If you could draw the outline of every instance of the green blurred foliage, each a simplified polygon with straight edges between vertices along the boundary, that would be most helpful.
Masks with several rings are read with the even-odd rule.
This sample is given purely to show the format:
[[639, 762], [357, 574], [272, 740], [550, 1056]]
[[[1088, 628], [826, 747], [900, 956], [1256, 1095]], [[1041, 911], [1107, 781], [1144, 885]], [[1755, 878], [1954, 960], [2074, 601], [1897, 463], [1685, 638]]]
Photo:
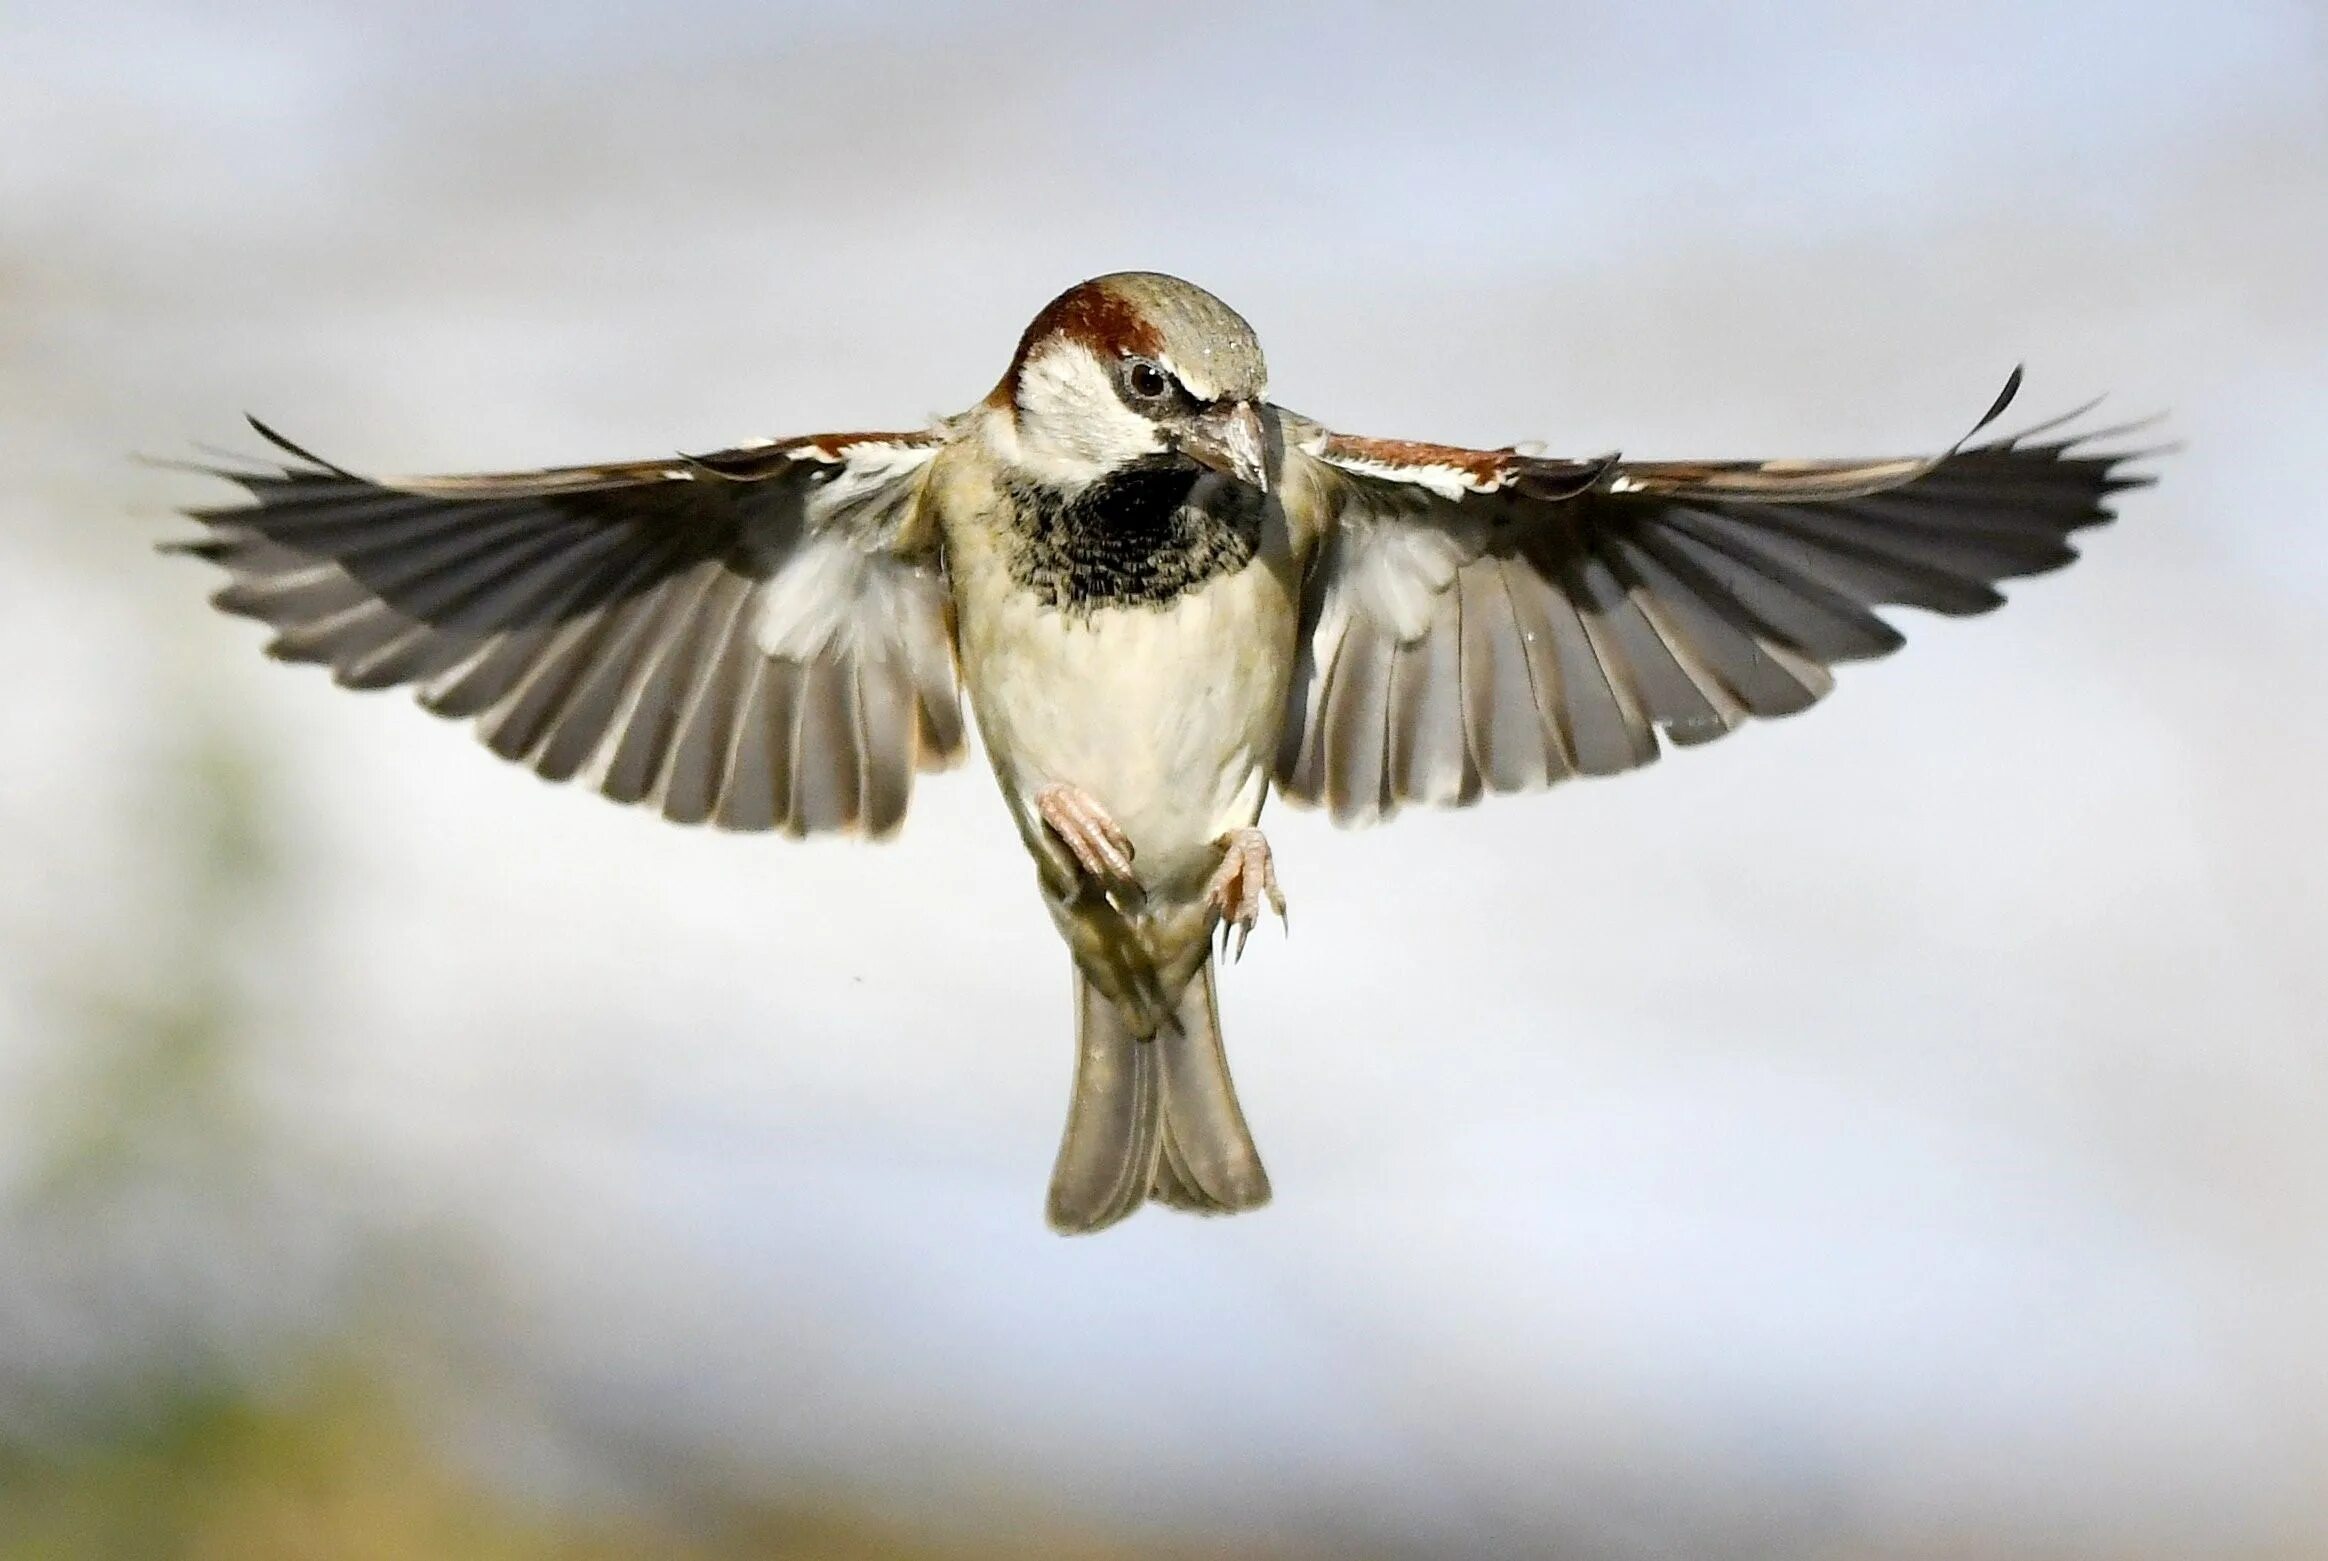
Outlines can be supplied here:
[[435, 1561], [713, 1561], [754, 1556], [775, 1561], [871, 1561], [949, 1558], [970, 1561], [1037, 1555], [1098, 1560], [1177, 1554], [1049, 1530], [1035, 1534], [991, 1524], [968, 1536], [931, 1535], [848, 1511], [718, 1506], [706, 1513], [573, 1515], [532, 1508], [484, 1489], [403, 1415], [361, 1370], [319, 1370], [309, 1388], [285, 1403], [236, 1394], [189, 1398], [162, 1410], [148, 1428], [101, 1445], [71, 1451], [0, 1446], [0, 1561]]

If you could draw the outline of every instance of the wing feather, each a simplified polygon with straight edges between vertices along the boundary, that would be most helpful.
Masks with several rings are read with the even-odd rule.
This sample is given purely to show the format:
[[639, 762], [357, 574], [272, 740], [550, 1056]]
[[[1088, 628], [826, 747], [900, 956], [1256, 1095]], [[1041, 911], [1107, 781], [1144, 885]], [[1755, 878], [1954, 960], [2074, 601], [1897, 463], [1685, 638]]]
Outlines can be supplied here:
[[744, 831], [773, 829], [786, 813], [785, 781], [778, 765], [777, 733], [789, 731], [791, 666], [754, 654], [750, 659], [744, 703], [739, 707], [734, 743], [726, 759], [713, 815], [721, 828]]
[[1573, 610], [1546, 577], [1519, 559], [1505, 568], [1505, 584], [1522, 650], [1527, 660], [1535, 705], [1534, 716], [1544, 741], [1547, 782], [1555, 782], [1576, 774], [1579, 763], [1574, 719], [1567, 699], [1567, 675], [1562, 666], [1558, 623]]
[[1325, 713], [1324, 798], [1337, 821], [1351, 822], [1377, 815], [1387, 788], [1388, 683], [1395, 640], [1363, 615], [1352, 615], [1334, 660]]
[[790, 770], [789, 805], [783, 826], [788, 834], [799, 835], [846, 827], [856, 821], [860, 795], [859, 762], [854, 733], [853, 684], [840, 667], [828, 660], [794, 662], [794, 723], [785, 748]]
[[279, 470], [207, 470], [242, 487], [247, 503], [188, 510], [204, 534], [177, 547], [225, 570], [215, 605], [271, 627], [270, 655], [330, 665], [336, 680], [359, 689], [411, 685], [431, 712], [474, 722], [488, 747], [555, 780], [585, 777], [613, 800], [652, 805], [674, 820], [739, 829], [893, 829], [904, 817], [915, 771], [949, 765], [964, 748], [949, 590], [918, 495], [943, 433], [822, 435], [668, 460], [456, 477], [362, 479], [253, 424], [285, 459]]
[[1460, 630], [1461, 592], [1442, 592], [1431, 631], [1396, 647], [1391, 688], [1391, 795], [1444, 804], [1456, 804], [1478, 794], [1481, 778], [1467, 746], [1461, 670], [1462, 638]]
[[667, 611], [645, 651], [628, 710], [615, 727], [599, 789], [612, 800], [633, 804], [653, 795], [685, 709], [685, 699], [696, 678], [704, 642], [725, 626], [713, 601], [721, 578], [733, 578], [713, 563], [697, 564], [689, 577], [673, 582]]
[[1460, 670], [1468, 754], [1488, 788], [1501, 793], [1546, 785], [1545, 742], [1536, 714], [1532, 680], [1499, 560], [1488, 556], [1462, 570], [1455, 586], [1460, 600]]
[[678, 823], [699, 824], [711, 819], [726, 780], [740, 720], [751, 695], [750, 681], [757, 655], [743, 621], [750, 598], [748, 588], [730, 583], [718, 617], [718, 626], [708, 640], [697, 684], [681, 714], [662, 782], [664, 815]]

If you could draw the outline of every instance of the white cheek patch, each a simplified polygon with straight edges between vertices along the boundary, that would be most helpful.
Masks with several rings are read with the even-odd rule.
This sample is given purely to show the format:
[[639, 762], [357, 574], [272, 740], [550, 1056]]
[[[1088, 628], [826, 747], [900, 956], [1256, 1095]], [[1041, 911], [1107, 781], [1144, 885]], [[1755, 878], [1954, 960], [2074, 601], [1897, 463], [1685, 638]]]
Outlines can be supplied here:
[[1165, 447], [1157, 426], [1122, 403], [1106, 367], [1086, 347], [1059, 341], [1034, 354], [1021, 368], [1017, 396], [1021, 456], [1031, 468], [1050, 468], [1044, 474], [1080, 482]]

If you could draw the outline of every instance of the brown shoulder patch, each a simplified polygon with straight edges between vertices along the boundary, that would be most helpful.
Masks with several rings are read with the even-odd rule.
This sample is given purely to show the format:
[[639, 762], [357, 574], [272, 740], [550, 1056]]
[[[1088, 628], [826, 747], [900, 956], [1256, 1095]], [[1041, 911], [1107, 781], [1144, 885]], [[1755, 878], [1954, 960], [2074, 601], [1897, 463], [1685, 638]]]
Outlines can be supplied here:
[[1104, 359], [1133, 354], [1152, 355], [1161, 350], [1161, 338], [1154, 326], [1136, 306], [1099, 281], [1083, 282], [1061, 294], [1041, 310], [1022, 334], [1009, 368], [989, 399], [998, 406], [1015, 400], [1021, 368], [1037, 348], [1056, 337], [1083, 343]]
[[1371, 438], [1332, 433], [1325, 441], [1321, 452], [1327, 460], [1360, 460], [1392, 467], [1437, 467], [1459, 471], [1488, 489], [1501, 482], [1519, 453], [1511, 448], [1484, 450], [1415, 441]]
[[852, 447], [870, 444], [881, 444], [905, 447], [918, 447], [938, 443], [938, 436], [929, 430], [907, 431], [858, 431], [802, 436], [781, 442], [788, 449], [813, 451], [824, 458], [838, 460]]
[[1575, 498], [1599, 486], [1618, 467], [1615, 454], [1579, 460], [1524, 454], [1515, 447], [1485, 450], [1422, 442], [1329, 434], [1317, 451], [1328, 462], [1363, 462], [1395, 473], [1433, 469], [1458, 473], [1464, 487], [1476, 493], [1512, 492], [1536, 500], [1557, 501]]

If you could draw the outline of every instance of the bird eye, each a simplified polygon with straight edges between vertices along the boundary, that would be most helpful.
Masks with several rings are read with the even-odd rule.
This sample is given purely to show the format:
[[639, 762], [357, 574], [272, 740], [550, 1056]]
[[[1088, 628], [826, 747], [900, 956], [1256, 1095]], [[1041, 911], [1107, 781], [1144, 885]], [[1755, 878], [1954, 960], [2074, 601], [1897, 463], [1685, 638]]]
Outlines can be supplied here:
[[1135, 397], [1145, 400], [1161, 399], [1170, 390], [1171, 380], [1158, 365], [1145, 359], [1131, 359], [1126, 368], [1126, 383]]

